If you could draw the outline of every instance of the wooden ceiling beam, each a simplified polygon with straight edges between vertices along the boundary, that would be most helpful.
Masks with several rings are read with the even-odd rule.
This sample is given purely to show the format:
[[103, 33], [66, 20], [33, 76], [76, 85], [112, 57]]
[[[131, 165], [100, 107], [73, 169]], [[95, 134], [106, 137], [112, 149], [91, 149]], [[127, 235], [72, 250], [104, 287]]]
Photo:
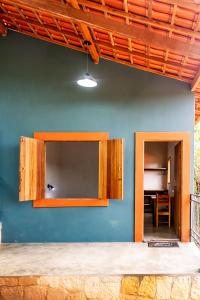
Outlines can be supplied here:
[[193, 69], [190, 67], [182, 66], [181, 64], [172, 62], [166, 61], [164, 59], [151, 55], [148, 56], [137, 51], [133, 50], [132, 51], [128, 50], [127, 49], [120, 46], [112, 46], [108, 43], [105, 42], [95, 41], [95, 45], [96, 43], [98, 46], [106, 48], [110, 50], [111, 51], [113, 50], [117, 52], [126, 54], [128, 57], [128, 55], [132, 55], [138, 58], [140, 58], [144, 60], [148, 60], [151, 62], [153, 62], [159, 64], [166, 64], [166, 66], [179, 68], [182, 67], [189, 71], [195, 72], [195, 69]]
[[[79, 26], [84, 39], [84, 40], [89, 42], [90, 44], [86, 46], [90, 54], [92, 59], [96, 64], [99, 63], [99, 55], [94, 43], [89, 29], [88, 26], [83, 23], [80, 23]], [[70, 5], [76, 9], [80, 10], [80, 7], [77, 0], [69, 0]]]
[[196, 12], [200, 11], [200, 1], [198, 0], [161, 0], [161, 2], [163, 2], [165, 4], [178, 5], [182, 7], [190, 9], [195, 10], [195, 12]]
[[5, 25], [0, 21], [0, 36], [4, 36], [3, 37], [7, 36], [7, 29]]
[[191, 57], [199, 58], [200, 56], [199, 46], [191, 45], [186, 42], [176, 40], [176, 39], [161, 35], [154, 32], [151, 32], [147, 29], [142, 29], [132, 24], [130, 25], [113, 20], [102, 15], [98, 15], [90, 12], [86, 12], [70, 7], [66, 7], [63, 5], [58, 3], [58, 4], [50, 0], [4, 0], [4, 2], [15, 4], [27, 7], [27, 8], [42, 11], [46, 13], [66, 20], [71, 19], [76, 22], [78, 21], [92, 27], [102, 29], [106, 31], [139, 41], [147, 45], [153, 46], [159, 49], [163, 49], [163, 45], [172, 52], [177, 53], [184, 56], [189, 52]]
[[182, 27], [166, 23], [167, 22], [157, 21], [144, 16], [140, 16], [131, 12], [126, 12], [121, 10], [115, 9], [106, 5], [102, 5], [98, 3], [86, 0], [78, 0], [79, 4], [80, 4], [89, 8], [104, 12], [104, 13], [108, 13], [114, 16], [118, 16], [122, 18], [132, 20], [141, 24], [144, 24], [156, 27], [157, 28], [166, 30], [170, 32], [175, 32], [184, 35], [193, 36], [200, 39], [200, 33], [187, 28], [182, 28]]
[[[115, 59], [107, 55], [101, 54], [99, 56], [107, 60], [116, 62], [121, 64], [130, 66], [131, 67], [137, 68], [137, 69], [153, 73], [163, 76], [186, 82], [189, 84], [191, 84], [191, 79], [187, 78], [184, 78], [184, 79], [177, 75], [175, 75], [168, 73], [165, 74], [161, 71], [156, 70], [134, 63], [135, 62], [130, 63], [125, 61], [121, 59], [115, 58]], [[34, 38], [40, 39], [49, 42], [54, 43], [58, 45], [66, 47], [72, 49], [82, 52], [86, 52], [86, 50], [81, 47], [75, 46], [71, 44], [55, 40], [53, 41], [48, 37], [44, 37], [43, 35], [37, 34], [37, 35], [29, 31], [23, 30], [16, 27], [17, 28], [10, 28], [11, 30], [30, 36]], [[98, 45], [97, 41], [96, 43], [95, 41], [96, 46]]]
[[[184, 79], [174, 75], [170, 74], [163, 74], [163, 72], [156, 70], [150, 69], [144, 66], [141, 66], [137, 64], [133, 63], [127, 63], [124, 61], [117, 59], [112, 58], [106, 55], [101, 55], [99, 56], [107, 60], [117, 62], [124, 65], [128, 65], [131, 67], [137, 68], [137, 69], [153, 73], [175, 79], [186, 82], [190, 84], [191, 82], [191, 80], [187, 79], [184, 78]], [[26, 35], [52, 43], [52, 41], [50, 38], [37, 34], [36, 36], [35, 34], [28, 31], [16, 29], [11, 29], [11, 30], [22, 33]], [[76, 46], [71, 45], [66, 43], [54, 40], [53, 42], [58, 45], [70, 48], [70, 49], [77, 50], [83, 52], [87, 52], [82, 47], [80, 48]], [[98, 45], [97, 42], [96, 45]]]
[[0, 13], [0, 17], [1, 17], [7, 21], [9, 23], [10, 20], [16, 27], [17, 28], [18, 26], [16, 25], [23, 23], [21, 24], [25, 23], [28, 26], [34, 27], [37, 29], [42, 29], [45, 31], [46, 28], [49, 32], [50, 31], [56, 35], [56, 34], [65, 35], [66, 37], [77, 38], [81, 41], [81, 37], [72, 32], [64, 30], [60, 30], [55, 27], [51, 25], [48, 25], [34, 21], [13, 16], [10, 14]]
[[[191, 90], [194, 91], [195, 91], [198, 86], [199, 86], [200, 82], [200, 67], [196, 75], [193, 80], [192, 84], [191, 85]], [[199, 12], [197, 22], [195, 27], [195, 31], [196, 33], [199, 29], [200, 23], [200, 14]], [[194, 40], [194, 39], [195, 38], [191, 39]]]
[[194, 79], [191, 85], [191, 91], [195, 91], [198, 86], [200, 83], [200, 69], [199, 69], [195, 77], [194, 78]]
[[[59, 34], [64, 37], [65, 41], [66, 42], [60, 42], [59, 44], [63, 46], [68, 46], [68, 41], [66, 41], [66, 39], [73, 38], [78, 38], [81, 43], [81, 38], [73, 33], [65, 30], [61, 30], [54, 27], [55, 26], [41, 24], [41, 23], [26, 19], [18, 17], [10, 16], [12, 15], [3, 13], [5, 14], [0, 13], [0, 17], [4, 18], [8, 23], [11, 21], [18, 31], [20, 27], [16, 25], [25, 23], [26, 25], [32, 28], [34, 27], [35, 29], [32, 33], [36, 35], [35, 36], [40, 38], [38, 34], [37, 35], [37, 30], [43, 30], [47, 29], [50, 33], [57, 34]], [[109, 49], [110, 51], [114, 51], [119, 53], [123, 53], [127, 55], [132, 55], [135, 57], [148, 60], [153, 63], [167, 65], [165, 66], [180, 68], [182, 64], [171, 62], [165, 61], [164, 59], [151, 55], [147, 56], [135, 50], [130, 51], [123, 47], [119, 46], [114, 46], [116, 45], [111, 46], [110, 43], [102, 42], [97, 40], [93, 42], [95, 46], [98, 47]], [[186, 66], [188, 67], [184, 67], [187, 71], [195, 72], [195, 68], [193, 68]], [[56, 40], [49, 39], [52, 43], [52, 41], [56, 43]]]
[[110, 56], [105, 54], [101, 54], [101, 57], [107, 60], [113, 61], [127, 66], [134, 67], [140, 70], [146, 71], [148, 72], [157, 74], [163, 76], [175, 79], [177, 80], [186, 82], [190, 84], [192, 80], [183, 78], [178, 75], [168, 74], [170, 73], [165, 74], [161, 71], [155, 69], [151, 69], [145, 66], [134, 63], [128, 62], [121, 59], [115, 58], [110, 57]]
[[35, 34], [29, 31], [24, 30], [20, 29], [20, 30], [16, 28], [11, 28], [12, 31], [15, 31], [26, 35], [29, 36], [49, 42], [62, 46], [85, 53], [87, 51], [81, 47], [83, 46], [80, 47], [64, 42], [59, 41], [55, 40], [51, 41], [53, 40], [49, 37], [46, 37], [42, 35], [38, 34]]

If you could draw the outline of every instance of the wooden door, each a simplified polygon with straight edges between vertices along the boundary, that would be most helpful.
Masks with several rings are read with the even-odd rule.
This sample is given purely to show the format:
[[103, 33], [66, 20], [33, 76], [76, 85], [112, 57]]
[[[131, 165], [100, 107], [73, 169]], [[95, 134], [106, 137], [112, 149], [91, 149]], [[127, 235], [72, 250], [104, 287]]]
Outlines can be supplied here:
[[175, 176], [175, 189], [174, 208], [174, 228], [176, 233], [179, 238], [181, 237], [181, 209], [182, 189], [182, 145], [180, 141], [175, 147], [175, 160], [174, 164]]

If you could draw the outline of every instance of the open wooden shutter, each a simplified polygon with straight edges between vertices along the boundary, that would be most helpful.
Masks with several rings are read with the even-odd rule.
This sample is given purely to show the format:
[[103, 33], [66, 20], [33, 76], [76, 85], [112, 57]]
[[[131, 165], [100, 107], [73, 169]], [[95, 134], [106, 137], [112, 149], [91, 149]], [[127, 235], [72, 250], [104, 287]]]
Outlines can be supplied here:
[[45, 158], [44, 141], [39, 140], [32, 138], [24, 137], [20, 137], [20, 164], [19, 168], [20, 176], [19, 181], [20, 179], [19, 186], [19, 200], [22, 201], [34, 200], [43, 198], [44, 192], [44, 179], [45, 169], [44, 162]]
[[107, 197], [110, 199], [116, 199], [123, 200], [123, 178], [124, 174], [123, 173], [124, 155], [123, 148], [124, 146], [123, 139], [114, 139], [112, 140], [108, 140], [107, 143], [107, 193]]
[[98, 191], [98, 198], [101, 199], [107, 199], [107, 140], [102, 140], [104, 141], [99, 141], [99, 174]]

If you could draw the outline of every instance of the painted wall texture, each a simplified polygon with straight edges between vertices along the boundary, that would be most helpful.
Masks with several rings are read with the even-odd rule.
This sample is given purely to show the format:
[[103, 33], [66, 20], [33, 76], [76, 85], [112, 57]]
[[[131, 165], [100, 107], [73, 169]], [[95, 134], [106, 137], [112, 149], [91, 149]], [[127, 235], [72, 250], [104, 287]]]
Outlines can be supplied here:
[[[134, 229], [134, 131], [193, 131], [193, 122], [194, 100], [187, 84], [134, 69], [101, 59], [100, 64], [96, 65], [90, 63], [89, 67], [93, 76], [98, 79], [99, 84], [97, 88], [89, 90], [76, 86], [76, 80], [85, 71], [86, 55], [59, 46], [40, 41], [14, 33], [9, 33], [8, 38], [0, 38], [0, 186], [0, 203], [1, 218], [3, 225], [3, 242], [48, 242], [133, 241]], [[32, 202], [18, 203], [19, 135], [32, 136], [33, 131], [104, 131], [109, 132], [112, 138], [119, 137], [125, 138], [125, 194], [124, 201], [110, 201], [109, 208], [57, 208], [53, 209], [32, 208]]]

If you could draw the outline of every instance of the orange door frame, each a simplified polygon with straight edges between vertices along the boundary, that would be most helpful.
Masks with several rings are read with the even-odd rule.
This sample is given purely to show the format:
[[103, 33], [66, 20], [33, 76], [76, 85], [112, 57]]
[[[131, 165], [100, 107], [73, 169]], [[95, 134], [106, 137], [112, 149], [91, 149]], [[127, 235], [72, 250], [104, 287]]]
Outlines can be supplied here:
[[142, 242], [144, 233], [144, 142], [150, 142], [148, 141], [157, 142], [181, 142], [182, 160], [182, 174], [181, 189], [182, 193], [181, 202], [181, 233], [180, 240], [183, 242], [190, 242], [190, 160], [191, 142], [190, 133], [186, 132], [136, 132], [135, 135], [135, 215], [135, 242]]

